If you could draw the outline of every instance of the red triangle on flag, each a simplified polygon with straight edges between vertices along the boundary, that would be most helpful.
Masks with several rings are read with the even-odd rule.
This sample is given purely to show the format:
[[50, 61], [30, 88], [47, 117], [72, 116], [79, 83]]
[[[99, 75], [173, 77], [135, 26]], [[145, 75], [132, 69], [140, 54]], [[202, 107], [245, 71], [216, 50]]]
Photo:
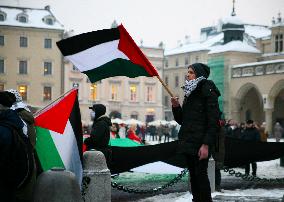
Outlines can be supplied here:
[[68, 120], [74, 104], [77, 94], [77, 90], [75, 89], [68, 94], [64, 97], [58, 102], [46, 111], [44, 111], [40, 114], [35, 117], [35, 126], [38, 126], [44, 128], [63, 134]]

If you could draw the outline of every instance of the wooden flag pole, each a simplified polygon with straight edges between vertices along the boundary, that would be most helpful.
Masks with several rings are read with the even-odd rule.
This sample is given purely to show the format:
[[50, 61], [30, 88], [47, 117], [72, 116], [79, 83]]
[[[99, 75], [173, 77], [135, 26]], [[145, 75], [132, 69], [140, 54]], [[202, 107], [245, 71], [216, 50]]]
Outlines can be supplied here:
[[174, 95], [170, 90], [168, 87], [160, 77], [159, 74], [157, 77], [158, 79], [162, 84], [166, 90], [170, 95], [172, 97], [174, 97]]

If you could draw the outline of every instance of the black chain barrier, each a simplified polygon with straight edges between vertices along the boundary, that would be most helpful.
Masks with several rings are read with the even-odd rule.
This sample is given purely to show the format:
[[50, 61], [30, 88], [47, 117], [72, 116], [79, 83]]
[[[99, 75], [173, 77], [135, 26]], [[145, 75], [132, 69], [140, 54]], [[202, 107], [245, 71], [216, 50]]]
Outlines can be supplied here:
[[234, 175], [235, 177], [242, 178], [243, 180], [255, 182], [260, 183], [268, 183], [276, 185], [279, 184], [284, 184], [284, 178], [261, 178], [256, 176], [244, 174], [240, 172], [234, 170], [234, 169], [226, 167], [223, 167], [222, 170], [223, 170], [232, 176]]
[[184, 170], [169, 182], [166, 184], [158, 187], [147, 189], [141, 189], [131, 188], [127, 186], [122, 185], [116, 182], [111, 182], [111, 186], [116, 189], [122, 191], [130, 193], [141, 194], [146, 194], [148, 193], [153, 194], [158, 192], [164, 189], [168, 188], [172, 186], [178, 182], [185, 176], [188, 171], [188, 169], [184, 169]]

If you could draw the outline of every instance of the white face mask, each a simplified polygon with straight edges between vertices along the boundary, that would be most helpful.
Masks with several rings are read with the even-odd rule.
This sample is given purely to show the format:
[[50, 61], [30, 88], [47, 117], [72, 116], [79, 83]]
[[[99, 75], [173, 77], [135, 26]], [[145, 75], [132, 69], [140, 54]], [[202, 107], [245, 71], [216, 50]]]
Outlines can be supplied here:
[[95, 119], [95, 115], [96, 115], [94, 111], [92, 111], [90, 115], [91, 115], [91, 119], [94, 120]]

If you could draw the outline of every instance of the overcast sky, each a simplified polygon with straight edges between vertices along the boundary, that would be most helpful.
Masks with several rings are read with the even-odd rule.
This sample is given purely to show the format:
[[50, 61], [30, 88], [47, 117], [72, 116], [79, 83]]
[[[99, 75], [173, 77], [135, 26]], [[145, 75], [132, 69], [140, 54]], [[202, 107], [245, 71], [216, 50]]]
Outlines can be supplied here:
[[[109, 28], [114, 20], [123, 24], [133, 38], [139, 43], [142, 38], [144, 46], [157, 46], [161, 40], [166, 44], [166, 48], [170, 48], [176, 45], [178, 40], [183, 40], [186, 34], [190, 36], [191, 41], [195, 41], [199, 39], [200, 28], [217, 24], [218, 20], [231, 14], [232, 10], [232, 0], [133, 0], [0, 0], [0, 5], [19, 6], [37, 8], [42, 8], [46, 5], [50, 5], [53, 13], [64, 26], [68, 30], [73, 29], [76, 34], [101, 29]], [[267, 25], [271, 25], [272, 16], [276, 17], [280, 11], [284, 18], [284, 0], [236, 0], [235, 6], [236, 14], [243, 22], [248, 23]]]

